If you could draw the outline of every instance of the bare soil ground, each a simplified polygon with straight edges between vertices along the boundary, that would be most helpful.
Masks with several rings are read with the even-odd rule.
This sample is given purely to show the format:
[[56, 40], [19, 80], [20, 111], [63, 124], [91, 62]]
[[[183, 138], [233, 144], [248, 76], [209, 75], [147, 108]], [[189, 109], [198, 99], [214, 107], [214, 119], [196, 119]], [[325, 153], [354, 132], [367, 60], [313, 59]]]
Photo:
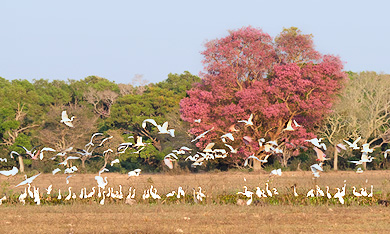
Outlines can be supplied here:
[[[127, 205], [122, 203], [118, 204], [107, 204], [103, 206], [96, 204], [84, 204], [76, 203], [65, 205], [45, 205], [37, 206], [33, 205], [7, 204], [0, 205], [0, 233], [287, 233], [307, 233], [311, 232], [328, 233], [390, 233], [390, 207], [377, 205], [367, 206], [317, 205], [310, 206], [276, 205], [250, 206], [203, 204], [143, 204]], [[139, 200], [143, 190], [153, 185], [161, 196], [181, 186], [188, 192], [201, 185], [207, 196], [214, 196], [221, 193], [230, 193], [234, 194], [245, 185], [252, 189], [256, 186], [264, 187], [264, 183], [268, 180], [272, 186], [278, 188], [280, 193], [290, 193], [292, 184], [297, 184], [298, 193], [304, 194], [316, 183], [322, 187], [327, 185], [333, 189], [343, 186], [345, 179], [347, 184], [347, 192], [351, 194], [351, 187], [369, 187], [373, 184], [375, 193], [383, 199], [387, 199], [387, 195], [390, 191], [390, 171], [366, 171], [362, 174], [357, 174], [352, 171], [346, 172], [328, 172], [322, 173], [320, 178], [314, 181], [310, 172], [284, 172], [281, 177], [269, 177], [268, 173], [242, 172], [226, 172], [173, 175], [169, 174], [148, 174], [142, 173], [139, 177], [127, 179], [127, 175], [108, 173], [102, 175], [108, 177], [109, 185], [117, 190], [119, 184], [123, 185], [126, 193], [129, 186], [136, 187]], [[42, 174], [34, 181], [33, 185], [42, 188], [52, 184], [55, 192], [60, 188], [64, 192], [70, 185], [78, 194], [82, 187], [87, 187], [88, 192], [96, 183], [93, 174], [77, 174], [70, 179], [70, 183], [66, 184], [65, 175]], [[25, 178], [19, 175], [11, 178], [0, 177], [0, 195], [12, 193], [20, 193], [24, 188], [13, 188]]]

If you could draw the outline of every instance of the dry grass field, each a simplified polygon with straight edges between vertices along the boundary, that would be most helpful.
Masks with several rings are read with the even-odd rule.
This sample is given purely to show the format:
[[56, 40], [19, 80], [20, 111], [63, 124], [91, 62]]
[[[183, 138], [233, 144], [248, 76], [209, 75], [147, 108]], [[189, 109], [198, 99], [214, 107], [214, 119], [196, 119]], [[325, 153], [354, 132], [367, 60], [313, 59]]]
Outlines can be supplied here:
[[[96, 203], [83, 203], [75, 201], [62, 205], [48, 205], [42, 204], [41, 206], [4, 203], [0, 208], [0, 233], [284, 233], [288, 232], [297, 233], [317, 232], [322, 233], [343, 233], [347, 232], [360, 233], [390, 233], [390, 208], [376, 204], [370, 205], [356, 205], [344, 206], [340, 204], [310, 205], [273, 205], [269, 204], [244, 206], [239, 206], [234, 204], [220, 205], [209, 202], [219, 194], [236, 194], [245, 185], [253, 191], [256, 186], [264, 187], [264, 183], [269, 180], [270, 185], [277, 188], [280, 194], [292, 193], [291, 185], [296, 184], [298, 193], [304, 194], [315, 185], [310, 172], [284, 172], [281, 177], [269, 177], [267, 173], [245, 172], [217, 172], [215, 173], [205, 173], [173, 175], [169, 174], [149, 174], [141, 173], [141, 176], [127, 179], [127, 175], [108, 173], [102, 175], [108, 177], [109, 186], [118, 190], [118, 185], [122, 184], [126, 196], [129, 186], [136, 187], [138, 204], [127, 205], [123, 202], [117, 203], [107, 203], [102, 206]], [[343, 186], [345, 179], [347, 186], [347, 194], [352, 192], [351, 187], [369, 187], [373, 185], [376, 198], [387, 199], [390, 192], [390, 171], [366, 171], [362, 174], [357, 174], [351, 170], [347, 172], [324, 172], [316, 182], [323, 188], [327, 185], [332, 188], [331, 193], [335, 192], [334, 188]], [[157, 188], [159, 194], [163, 195], [182, 186], [187, 193], [191, 193], [193, 188], [201, 186], [207, 196], [206, 201], [202, 204], [179, 203], [169, 204], [159, 202], [152, 204], [143, 203], [141, 197], [144, 190], [150, 188], [150, 184]], [[52, 183], [55, 193], [59, 188], [65, 192], [70, 185], [77, 195], [82, 187], [87, 187], [88, 193], [95, 184], [94, 174], [77, 174], [70, 179], [70, 184], [66, 184], [65, 175], [57, 175], [45, 174], [39, 176], [32, 184], [42, 189]], [[0, 177], [0, 196], [20, 193], [24, 188], [13, 188], [25, 178], [19, 175], [11, 178]]]

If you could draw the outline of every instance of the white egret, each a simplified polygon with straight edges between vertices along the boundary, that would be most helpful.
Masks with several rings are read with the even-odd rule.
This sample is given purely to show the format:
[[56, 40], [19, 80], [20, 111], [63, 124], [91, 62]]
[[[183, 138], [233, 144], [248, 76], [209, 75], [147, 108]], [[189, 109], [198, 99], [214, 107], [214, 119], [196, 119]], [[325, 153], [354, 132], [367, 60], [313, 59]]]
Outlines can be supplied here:
[[370, 146], [369, 145], [371, 144], [367, 143], [362, 145], [362, 149], [361, 152], [372, 153], [373, 151], [373, 149], [368, 147]]
[[362, 138], [360, 137], [359, 137], [352, 143], [348, 141], [344, 140], [344, 142], [346, 142], [350, 148], [355, 149], [359, 149], [358, 145], [357, 147], [357, 142]]
[[65, 198], [66, 201], [70, 200], [72, 195], [71, 188], [73, 187], [68, 187], [68, 194]]
[[323, 138], [318, 138], [320, 139], [315, 138], [308, 140], [304, 140], [311, 143], [315, 146], [319, 148], [323, 148], [325, 150], [327, 149], [325, 144], [323, 143], [319, 143], [321, 142]]
[[295, 121], [297, 120], [293, 120], [293, 122], [295, 125], [295, 127], [301, 127], [301, 125], [300, 125]]
[[24, 206], [25, 204], [25, 200], [27, 197], [27, 190], [26, 187], [24, 193], [21, 194], [18, 199], [19, 199], [19, 203], [20, 201]]
[[13, 176], [17, 174], [19, 170], [18, 168], [14, 166], [11, 170], [5, 171], [0, 171], [0, 174], [6, 176]]
[[173, 169], [173, 165], [172, 160], [171, 158], [166, 156], [163, 161], [164, 161], [165, 165], [170, 169]]
[[44, 150], [45, 151], [55, 152], [56, 150], [53, 149], [48, 147], [43, 147], [45, 148], [41, 149], [39, 156], [40, 156], [39, 159], [42, 160], [43, 160], [44, 155], [43, 154]]
[[115, 163], [120, 163], [119, 159], [114, 159], [116, 160], [111, 161], [110, 166], [111, 164], [111, 168]]
[[295, 130], [292, 126], [292, 120], [290, 119], [287, 124], [286, 128], [283, 129], [283, 131], [294, 131]]
[[195, 138], [196, 139], [191, 140], [191, 142], [193, 142], [205, 136], [206, 134], [214, 129], [214, 127], [212, 127], [212, 128], [202, 133]]
[[66, 184], [69, 184], [69, 179], [75, 175], [70, 175], [66, 177]]
[[215, 144], [216, 143], [209, 143], [205, 148], [203, 151], [204, 152], [213, 152], [213, 150], [212, 149]]
[[247, 186], [243, 186], [244, 190], [243, 192], [237, 192], [237, 194], [241, 194], [249, 198], [253, 193], [254, 192], [249, 191], [247, 188]]
[[223, 144], [226, 146], [230, 149], [230, 153], [237, 153], [238, 152], [238, 148], [236, 149], [234, 149], [231, 145], [227, 144]]
[[312, 172], [315, 178], [316, 177], [320, 177], [319, 172], [319, 171], [323, 171], [322, 166], [321, 168], [322, 163], [318, 163], [320, 164], [314, 164], [310, 166]]
[[314, 193], [315, 191], [316, 190], [313, 189], [309, 190], [306, 196], [307, 197], [315, 197]]
[[57, 168], [53, 170], [52, 173], [54, 175], [62, 170], [58, 168]]
[[62, 111], [62, 115], [61, 116], [62, 118], [60, 122], [65, 124], [66, 125], [70, 127], [74, 127], [72, 122], [74, 118], [75, 118], [77, 117], [73, 116], [69, 119], [69, 118], [66, 111]]
[[227, 133], [221, 136], [221, 140], [225, 143], [226, 143], [226, 138], [231, 139], [229, 140], [234, 141], [234, 137], [232, 133]]
[[98, 175], [101, 176], [101, 174], [107, 171], [110, 171], [106, 168], [104, 168], [98, 172]]
[[139, 176], [141, 171], [141, 169], [135, 169], [135, 170], [128, 172], [128, 176], [130, 177], [135, 176]]
[[108, 184], [107, 177], [104, 177], [104, 180], [103, 177], [99, 176], [95, 176], [95, 180], [97, 181], [99, 189], [100, 188], [105, 189], [105, 188], [107, 185]]
[[247, 119], [249, 120], [241, 120], [237, 122], [244, 122], [246, 126], [252, 126], [253, 124], [252, 119], [253, 121], [253, 114], [251, 114], [249, 118]]
[[275, 169], [271, 171], [270, 175], [274, 175], [281, 176], [282, 174], [281, 168], [277, 169]]
[[50, 195], [50, 194], [52, 190], [52, 183], [51, 186], [50, 184], [46, 190], [48, 195]]
[[28, 179], [26, 175], [25, 178], [26, 176], [26, 180], [23, 181], [14, 187], [17, 187], [21, 185], [30, 184], [32, 183], [34, 179], [38, 177], [41, 173], [38, 174], [33, 176], [32, 176], [29, 178]]
[[359, 197], [363, 195], [361, 194], [360, 193], [356, 191], [356, 187], [355, 186], [351, 187], [353, 188], [353, 192], [352, 192], [354, 196]]

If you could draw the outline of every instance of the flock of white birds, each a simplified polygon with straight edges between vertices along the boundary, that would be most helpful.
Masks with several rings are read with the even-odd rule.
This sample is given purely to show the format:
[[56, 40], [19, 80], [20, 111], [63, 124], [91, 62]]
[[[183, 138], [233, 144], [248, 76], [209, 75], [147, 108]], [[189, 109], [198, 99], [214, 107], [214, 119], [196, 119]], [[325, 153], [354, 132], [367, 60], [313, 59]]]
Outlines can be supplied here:
[[[235, 140], [234, 133], [238, 131], [234, 124], [229, 128], [229, 132], [224, 134], [220, 137], [222, 142], [228, 149], [213, 149], [215, 143], [210, 143], [200, 152], [190, 156], [192, 149], [185, 146], [173, 151], [164, 157], [164, 163], [168, 168], [173, 169], [173, 162], [181, 157], [186, 161], [191, 160], [193, 167], [200, 166], [207, 160], [227, 157], [229, 153], [233, 154], [238, 152], [228, 143]], [[109, 169], [103, 168], [95, 178], [97, 185], [97, 191], [94, 186], [91, 192], [87, 193], [87, 188], [82, 188], [79, 195], [71, 191], [72, 187], [69, 187], [67, 195], [63, 197], [59, 189], [57, 199], [62, 199], [66, 201], [72, 199], [85, 199], [96, 197], [100, 199], [99, 203], [104, 204], [105, 198], [110, 197], [114, 199], [125, 199], [127, 203], [135, 203], [135, 189], [130, 188], [126, 198], [122, 190], [122, 185], [119, 185], [119, 190], [114, 192], [114, 188], [106, 188], [108, 184], [107, 178], [100, 175]], [[64, 174], [67, 174], [66, 181], [69, 185], [69, 180], [78, 169], [76, 166], [71, 166], [70, 160], [77, 160], [85, 156], [91, 156], [97, 147], [102, 147], [112, 136], [101, 138], [97, 144], [95, 139], [104, 135], [101, 133], [94, 133], [84, 149], [72, 153], [73, 147], [63, 150], [50, 159], [53, 160], [59, 157], [65, 158], [63, 162], [58, 163], [59, 166], [64, 166]], [[263, 163], [267, 163], [267, 160], [270, 155], [283, 153], [275, 139], [267, 141], [263, 138], [256, 140], [267, 156], [261, 159], [252, 154], [244, 160], [244, 166], [248, 165], [249, 160], [257, 160]], [[318, 178], [323, 170], [322, 165], [327, 159], [323, 150], [326, 150], [326, 145], [321, 142], [322, 138], [319, 139], [315, 138], [306, 141], [311, 143], [317, 155], [318, 164], [313, 164], [311, 168], [314, 178]], [[28, 196], [33, 199], [36, 204], [40, 204], [41, 196], [38, 188], [31, 186], [33, 182], [41, 173], [28, 178], [25, 175], [25, 180], [16, 185], [16, 187], [27, 185], [24, 191], [19, 197], [19, 201], [23, 204]], [[236, 193], [248, 197], [247, 205], [251, 205], [253, 193], [260, 198], [278, 195], [277, 188], [269, 189], [269, 184], [267, 182], [265, 191], [257, 187], [255, 192], [250, 191], [245, 187], [245, 191]], [[337, 188], [338, 192], [332, 196], [329, 192], [329, 187], [327, 187], [326, 195], [317, 184], [316, 190], [312, 189], [307, 193], [307, 197], [322, 196], [339, 199], [340, 203], [344, 205], [345, 187]], [[124, 142], [117, 147], [115, 155], [119, 155], [125, 152], [129, 148], [136, 149], [138, 154], [147, 144], [142, 141], [142, 137], [138, 136], [135, 142]], [[168, 129], [168, 121], [159, 126], [154, 119], [145, 119], [141, 125], [145, 129], [147, 124], [151, 124], [157, 128], [159, 134], [167, 134], [175, 138], [174, 129]], [[34, 146], [30, 151], [23, 146], [17, 145], [25, 150], [25, 154], [35, 160], [42, 160], [44, 157], [44, 152], [57, 152], [53, 148], [45, 147], [37, 151]], [[352, 163], [359, 164], [371, 162], [373, 158], [367, 154], [374, 152], [369, 148], [369, 144], [363, 144], [361, 150], [362, 154], [360, 161], [349, 161]], [[162, 199], [155, 188], [153, 186], [143, 192], [142, 199]], [[73, 124], [74, 116], [69, 118], [65, 110], [61, 116], [61, 122], [73, 129]], [[202, 201], [206, 196], [200, 186], [197, 191], [193, 188], [193, 197], [196, 202]], [[282, 131], [293, 131], [302, 126], [292, 119], [286, 124], [286, 128]], [[175, 196], [178, 198], [185, 196], [185, 192], [181, 186], [177, 189], [165, 195], [166, 197]], [[371, 185], [371, 193], [368, 194], [366, 188], [362, 188], [359, 194], [354, 186], [353, 194], [356, 196], [363, 196], [372, 197], [373, 191], [373, 187]], [[15, 176], [19, 171], [17, 167], [14, 167], [10, 170], [4, 171], [0, 171], [0, 175], [9, 176]], [[239, 120], [238, 123], [243, 123], [245, 127], [253, 126], [253, 114], [246, 120]], [[360, 137], [353, 142], [345, 141], [350, 148], [355, 149], [361, 148], [357, 144], [360, 139]], [[140, 175], [142, 169], [136, 169], [127, 173], [129, 177], [136, 177]], [[215, 128], [211, 128], [193, 139], [192, 141], [197, 141]], [[282, 175], [281, 169], [271, 171], [271, 175], [278, 176]], [[252, 138], [248, 136], [244, 136], [242, 140], [246, 143], [254, 142]], [[345, 144], [337, 144], [338, 150], [346, 150]], [[111, 167], [116, 163], [120, 163], [119, 157], [110, 162]], [[52, 171], [53, 175], [63, 170], [59, 167]], [[52, 184], [46, 190], [47, 195], [50, 195], [52, 190]], [[107, 153], [113, 153], [113, 149], [108, 149], [103, 152], [103, 156]], [[18, 152], [12, 151], [10, 157], [18, 156]], [[7, 158], [0, 158], [1, 162], [7, 162]], [[6, 198], [5, 196], [0, 199], [0, 205]], [[298, 195], [294, 186], [294, 197]], [[356, 173], [363, 172], [360, 167]], [[200, 123], [202, 119], [198, 119], [194, 121]], [[75, 155], [66, 156], [71, 153]], [[386, 158], [388, 151], [385, 151]], [[135, 138], [131, 136], [128, 138]]]

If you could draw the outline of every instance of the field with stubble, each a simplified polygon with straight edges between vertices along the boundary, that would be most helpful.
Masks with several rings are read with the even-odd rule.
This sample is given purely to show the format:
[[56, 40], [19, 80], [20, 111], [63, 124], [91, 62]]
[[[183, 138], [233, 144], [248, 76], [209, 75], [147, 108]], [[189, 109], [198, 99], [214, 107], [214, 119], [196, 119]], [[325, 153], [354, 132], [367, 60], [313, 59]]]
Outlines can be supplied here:
[[[284, 172], [281, 177], [271, 177], [265, 172], [228, 172], [185, 174], [178, 175], [168, 174], [149, 174], [143, 173], [138, 177], [128, 179], [127, 175], [105, 173], [109, 182], [108, 186], [118, 190], [121, 183], [125, 197], [129, 186], [136, 188], [136, 204], [129, 205], [122, 201], [108, 201], [103, 205], [99, 205], [99, 199], [86, 202], [77, 198], [64, 203], [52, 204], [43, 202], [39, 207], [31, 203], [24, 206], [16, 202], [6, 201], [0, 207], [0, 221], [1, 233], [273, 233], [298, 232], [343, 233], [347, 232], [362, 233], [389, 233], [390, 207], [376, 204], [379, 199], [387, 200], [390, 193], [390, 171], [366, 171], [360, 175], [348, 170], [348, 172], [323, 172], [318, 180], [313, 180], [311, 172]], [[314, 200], [308, 203], [295, 203], [288, 200], [292, 192], [292, 187], [295, 183], [301, 200], [306, 201], [306, 193], [317, 184], [323, 189], [328, 185], [332, 194], [336, 193], [335, 188], [342, 188], [345, 180], [347, 185], [347, 194], [351, 196], [353, 186], [358, 188], [374, 186], [374, 197], [370, 203], [361, 204], [356, 200], [346, 206], [335, 202], [322, 202], [317, 204]], [[70, 179], [70, 183], [66, 184], [65, 175], [42, 174], [31, 184], [39, 188], [43, 198], [46, 186], [53, 185], [52, 193], [57, 194], [60, 188], [63, 196], [67, 195], [69, 185], [78, 196], [82, 187], [86, 187], [88, 192], [96, 185], [95, 174], [77, 174]], [[253, 203], [249, 206], [236, 204], [237, 199], [242, 199], [235, 194], [246, 186], [253, 192], [256, 186], [263, 188], [268, 180], [270, 187], [278, 189], [280, 196], [287, 200], [258, 203]], [[181, 185], [187, 194], [192, 194], [194, 188], [201, 186], [207, 198], [199, 204], [179, 200], [170, 202], [164, 199], [164, 195]], [[0, 196], [6, 195], [10, 197], [20, 194], [25, 188], [13, 188], [25, 178], [19, 175], [10, 178], [0, 177], [1, 192]], [[149, 189], [152, 184], [163, 199], [150, 202], [142, 200], [143, 191]], [[232, 202], [222, 202], [221, 194], [234, 198]]]

